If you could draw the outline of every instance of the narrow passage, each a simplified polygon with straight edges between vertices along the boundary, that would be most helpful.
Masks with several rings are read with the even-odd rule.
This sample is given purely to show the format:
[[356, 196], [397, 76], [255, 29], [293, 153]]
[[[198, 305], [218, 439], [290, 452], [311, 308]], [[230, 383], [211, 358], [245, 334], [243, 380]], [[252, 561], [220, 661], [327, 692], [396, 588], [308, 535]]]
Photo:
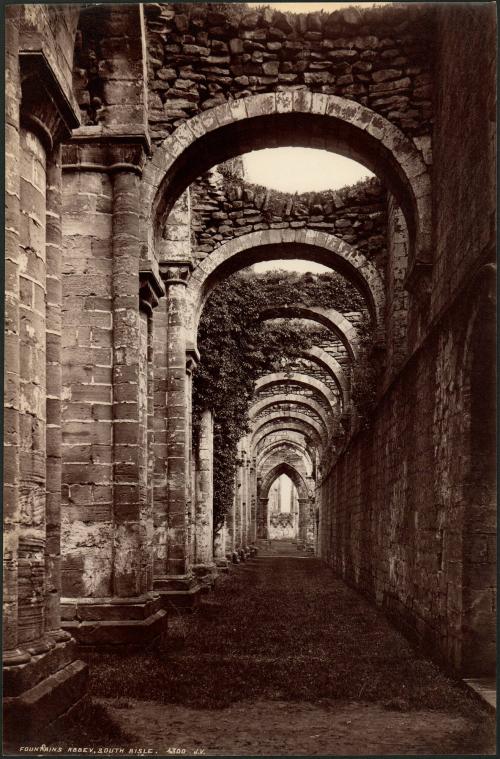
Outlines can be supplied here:
[[127, 657], [99, 654], [92, 663], [92, 691], [136, 745], [151, 747], [160, 755], [175, 747], [189, 755], [200, 749], [209, 755], [328, 755], [494, 753], [493, 719], [489, 712], [456, 682], [446, 676], [432, 663], [415, 652], [403, 636], [393, 629], [379, 610], [333, 575], [320, 561], [298, 551], [293, 544], [282, 542], [262, 546], [258, 557], [230, 569], [194, 614], [182, 615], [172, 612], [169, 636], [161, 650]]

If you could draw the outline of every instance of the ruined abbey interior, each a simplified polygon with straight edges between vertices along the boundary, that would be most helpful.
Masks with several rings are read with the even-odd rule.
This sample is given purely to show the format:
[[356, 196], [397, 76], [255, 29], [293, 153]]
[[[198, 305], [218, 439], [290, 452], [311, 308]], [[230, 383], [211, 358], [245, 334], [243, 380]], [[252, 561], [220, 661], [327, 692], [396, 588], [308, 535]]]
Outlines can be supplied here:
[[[6, 731], [22, 721], [25, 738], [64, 719], [85, 697], [88, 675], [86, 651], [142, 649], [164, 636], [174, 609], [193, 609], [207, 590], [273, 539], [290, 539], [364, 596], [416, 645], [424, 647], [439, 665], [463, 678], [492, 675], [495, 665], [495, 22], [492, 4], [400, 4], [297, 15], [239, 4], [116, 4], [6, 5], [4, 532], [4, 708]], [[214, 412], [206, 407], [193, 425], [193, 385], [204, 359], [197, 336], [205, 307], [220, 284], [257, 263], [298, 258], [328, 267], [354, 293], [352, 302], [269, 301], [258, 316], [262, 323], [313, 325], [320, 337], [283, 365], [258, 377], [236, 452], [232, 504], [221, 521], [214, 520]], [[251, 151], [287, 146], [321, 149], [354, 159], [375, 175], [349, 188], [291, 195], [248, 182], [239, 157]], [[291, 482], [290, 507], [282, 510], [276, 482], [285, 474]], [[367, 376], [373, 384], [368, 411], [363, 406]]]

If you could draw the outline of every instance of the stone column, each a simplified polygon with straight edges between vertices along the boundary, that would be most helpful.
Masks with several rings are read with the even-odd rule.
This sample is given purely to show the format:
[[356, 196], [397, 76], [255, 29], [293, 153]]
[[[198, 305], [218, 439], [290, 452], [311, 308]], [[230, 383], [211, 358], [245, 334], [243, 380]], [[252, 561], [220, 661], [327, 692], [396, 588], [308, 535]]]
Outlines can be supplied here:
[[5, 317], [4, 356], [4, 404], [3, 495], [4, 526], [3, 565], [4, 577], [3, 626], [3, 665], [21, 664], [30, 660], [30, 655], [18, 649], [18, 573], [17, 569], [19, 538], [20, 508], [19, 493], [19, 412], [20, 390], [19, 283], [20, 251], [20, 179], [19, 175], [20, 145], [19, 133], [20, 85], [18, 58], [19, 36], [18, 32], [19, 6], [10, 6], [6, 8], [5, 45], [5, 76], [5, 155], [6, 161], [5, 184]]
[[[67, 189], [65, 231], [67, 249], [82, 251], [75, 260], [69, 254], [63, 285], [68, 324], [63, 355], [65, 366], [65, 400], [63, 472], [65, 477], [63, 583], [63, 625], [84, 645], [142, 645], [163, 633], [166, 620], [159, 596], [152, 589], [153, 520], [151, 490], [148, 478], [150, 463], [148, 407], [151, 393], [151, 304], [144, 292], [163, 293], [160, 283], [152, 270], [142, 271], [139, 234], [140, 181], [145, 147], [141, 141], [122, 144], [94, 138], [87, 128], [81, 128], [64, 151]], [[74, 208], [74, 194], [90, 188], [96, 194]]]
[[196, 472], [195, 515], [195, 560], [193, 569], [198, 577], [203, 578], [204, 583], [212, 583], [215, 570], [213, 543], [213, 419], [212, 412], [207, 409], [202, 412], [197, 453]]
[[186, 507], [188, 531], [187, 537], [188, 545], [188, 553], [187, 557], [188, 565], [192, 567], [196, 560], [196, 464], [193, 453], [192, 418], [192, 404], [193, 374], [195, 370], [200, 356], [196, 350], [187, 350], [186, 355], [186, 387], [187, 403], [186, 426], [186, 456], [187, 478]]
[[[243, 538], [244, 534], [243, 517], [243, 486], [242, 467], [241, 463], [238, 463], [235, 474], [235, 515], [234, 524], [235, 542], [234, 547], [237, 552], [243, 550]], [[237, 453], [238, 462], [242, 459], [242, 453], [241, 444], [238, 442]]]
[[300, 543], [306, 544], [308, 536], [309, 514], [309, 498], [299, 498], [299, 518], [298, 539]]
[[154, 586], [164, 597], [165, 603], [169, 601], [183, 605], [191, 605], [200, 589], [189, 561], [189, 524], [191, 516], [191, 470], [190, 466], [191, 450], [190, 427], [191, 375], [191, 363], [187, 364], [185, 316], [186, 310], [186, 288], [190, 270], [190, 265], [165, 265], [161, 269], [166, 292], [167, 307], [167, 429], [166, 452], [167, 460], [166, 505], [168, 532], [168, 546], [165, 560], [157, 562]]
[[142, 454], [147, 450], [147, 405], [148, 337], [147, 316], [141, 317], [138, 294], [139, 272], [139, 176], [134, 166], [124, 164], [113, 175], [113, 420], [114, 439], [113, 452], [114, 476], [114, 548], [113, 593], [116, 598], [139, 598], [153, 589], [148, 580], [152, 575], [152, 548], [147, 541], [147, 524], [153, 517], [148, 513], [147, 466]]
[[224, 571], [228, 567], [227, 550], [227, 528], [225, 522], [214, 536], [214, 559], [216, 567], [220, 570]]
[[241, 488], [240, 487], [241, 519], [241, 542], [243, 550], [247, 553], [248, 551], [248, 473], [246, 452], [243, 447], [242, 454], [242, 462], [240, 466]]
[[231, 562], [233, 554], [235, 550], [235, 493], [233, 496], [231, 507], [225, 517], [225, 521], [224, 525], [225, 529], [225, 536], [226, 558]]
[[70, 638], [70, 634], [61, 629], [60, 597], [61, 593], [61, 490], [62, 486], [61, 409], [62, 374], [61, 364], [62, 356], [61, 338], [62, 274], [62, 230], [61, 225], [62, 189], [61, 152], [59, 147], [53, 151], [47, 167], [46, 261], [47, 273], [46, 284], [46, 433], [47, 448], [46, 471], [46, 536], [45, 559], [46, 578], [45, 599], [46, 630], [54, 640], [66, 640]]
[[257, 516], [256, 512], [257, 502], [257, 482], [256, 473], [255, 458], [251, 458], [249, 461], [249, 493], [250, 515], [250, 525], [249, 538], [251, 543], [255, 543], [257, 536]]
[[257, 524], [257, 537], [260, 539], [269, 539], [269, 527], [268, 520], [269, 522], [268, 507], [269, 503], [267, 498], [258, 497], [258, 501]]
[[[60, 305], [60, 292], [52, 286], [60, 266], [60, 236], [58, 230], [60, 187], [57, 146], [77, 123], [75, 113], [42, 54], [20, 49], [18, 8], [7, 10], [6, 91], [6, 152], [8, 164], [6, 175], [6, 335], [4, 514], [5, 601], [4, 616], [4, 735], [11, 741], [28, 739], [69, 710], [82, 698], [86, 687], [87, 667], [76, 659], [74, 641], [59, 630], [59, 595], [58, 572], [59, 540], [57, 498], [60, 491], [60, 441], [58, 425], [59, 384], [47, 375], [47, 368], [58, 361], [57, 316]], [[53, 592], [49, 603], [45, 592], [49, 589]]]

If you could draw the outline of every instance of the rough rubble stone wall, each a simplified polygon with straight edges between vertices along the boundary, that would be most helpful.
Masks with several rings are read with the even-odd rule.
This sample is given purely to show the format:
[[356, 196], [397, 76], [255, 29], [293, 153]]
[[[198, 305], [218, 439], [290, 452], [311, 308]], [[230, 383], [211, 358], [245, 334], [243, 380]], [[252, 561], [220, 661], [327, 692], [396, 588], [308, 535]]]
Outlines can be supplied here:
[[186, 120], [200, 112], [233, 99], [253, 94], [305, 87], [311, 91], [337, 95], [361, 102], [386, 117], [411, 137], [430, 134], [432, 119], [432, 50], [429, 43], [433, 21], [433, 8], [417, 7], [370, 9], [349, 9], [331, 13], [287, 14], [267, 8], [250, 11], [242, 5], [229, 5], [223, 9], [212, 10], [209, 4], [147, 4], [145, 8], [147, 23], [149, 94], [149, 127], [153, 141], [160, 141]]
[[146, 105], [147, 99], [145, 91], [143, 51], [143, 32], [141, 6], [123, 6], [103, 5], [98, 9], [94, 6], [82, 9], [75, 44], [75, 56], [73, 72], [73, 88], [81, 112], [82, 124], [87, 125], [105, 124], [109, 127], [126, 124], [131, 133], [134, 128], [144, 128], [147, 114]]
[[284, 193], [240, 180], [224, 178], [216, 169], [199, 178], [190, 188], [192, 210], [193, 254], [199, 262], [221, 243], [238, 236], [261, 230], [290, 228], [295, 229], [308, 228], [334, 235], [354, 246], [368, 258], [380, 266], [384, 266], [386, 250], [386, 192], [378, 179], [374, 178], [340, 190], [298, 194]]

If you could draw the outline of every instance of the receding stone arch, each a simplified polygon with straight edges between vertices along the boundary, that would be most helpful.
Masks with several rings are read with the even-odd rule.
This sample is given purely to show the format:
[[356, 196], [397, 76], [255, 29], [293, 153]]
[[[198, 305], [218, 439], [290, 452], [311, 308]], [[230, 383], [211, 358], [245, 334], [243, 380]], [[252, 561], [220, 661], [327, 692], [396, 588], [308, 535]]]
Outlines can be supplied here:
[[430, 177], [421, 155], [414, 143], [387, 119], [361, 104], [342, 97], [297, 90], [248, 96], [210, 109], [185, 122], [157, 148], [143, 173], [144, 232], [158, 228], [157, 219], [167, 214], [179, 196], [195, 178], [212, 166], [242, 153], [266, 147], [289, 146], [315, 147], [339, 153], [360, 162], [380, 177], [397, 199], [405, 215], [410, 236], [411, 258], [429, 262], [431, 247], [431, 206]]
[[309, 452], [306, 447], [294, 440], [283, 438], [267, 445], [260, 451], [256, 457], [256, 468], [258, 470], [262, 462], [276, 450], [281, 450], [285, 451], [287, 449], [302, 457], [310, 468], [312, 473], [314, 466], [313, 461]]
[[255, 420], [262, 411], [277, 404], [289, 404], [293, 408], [302, 406], [314, 412], [322, 422], [326, 430], [332, 432], [332, 414], [328, 414], [322, 406], [314, 400], [308, 397], [292, 393], [290, 394], [278, 394], [265, 397], [258, 401], [254, 402], [250, 408], [249, 414], [250, 420]]
[[294, 447], [305, 455], [310, 463], [311, 471], [314, 471], [314, 459], [313, 454], [308, 446], [303, 433], [295, 431], [283, 433], [279, 431], [273, 438], [271, 435], [269, 441], [267, 438], [254, 445], [253, 450], [256, 466], [258, 464], [262, 455], [274, 446], [287, 446]]
[[191, 313], [192, 330], [196, 329], [203, 306], [214, 286], [224, 278], [243, 268], [266, 260], [302, 258], [325, 265], [337, 271], [353, 282], [363, 295], [373, 322], [381, 329], [384, 321], [385, 293], [384, 279], [378, 268], [353, 246], [333, 235], [305, 228], [295, 229], [263, 230], [242, 235], [218, 246], [195, 268], [189, 281], [187, 297]]
[[258, 487], [270, 471], [279, 463], [286, 463], [295, 468], [301, 475], [307, 484], [309, 489], [313, 490], [311, 485], [312, 477], [308, 472], [305, 460], [296, 450], [292, 457], [289, 453], [285, 454], [282, 450], [270, 452], [262, 461], [256, 469], [257, 481]]
[[346, 411], [350, 403], [350, 388], [349, 381], [342, 367], [338, 361], [326, 351], [322, 348], [318, 346], [311, 346], [313, 347], [300, 352], [300, 355], [314, 362], [329, 374], [336, 383], [341, 394], [343, 410]]
[[262, 480], [258, 489], [257, 531], [263, 538], [267, 533], [269, 490], [275, 481], [284, 474], [290, 478], [297, 491], [299, 506], [299, 523], [298, 527], [299, 539], [303, 540], [307, 540], [308, 525], [310, 514], [310, 506], [313, 496], [308, 487], [306, 481], [300, 472], [292, 465], [287, 462], [283, 461], [272, 468], [265, 476]]
[[270, 386], [282, 383], [292, 382], [309, 390], [315, 392], [326, 401], [334, 414], [338, 409], [338, 400], [332, 391], [326, 384], [315, 378], [305, 374], [297, 372], [277, 372], [260, 377], [255, 384], [254, 393], [256, 394]]
[[358, 337], [356, 328], [345, 316], [335, 309], [328, 309], [316, 306], [309, 306], [298, 303], [275, 306], [270, 306], [261, 312], [260, 317], [262, 321], [278, 318], [299, 318], [314, 321], [330, 330], [338, 336], [352, 361], [358, 359]]
[[323, 444], [320, 436], [317, 431], [305, 424], [303, 420], [299, 419], [288, 419], [285, 421], [276, 421], [271, 425], [261, 429], [254, 434], [251, 441], [253, 448], [255, 448], [267, 437], [275, 433], [282, 432], [296, 432], [303, 435], [306, 446], [310, 445], [312, 449], [321, 454], [323, 451]]
[[321, 424], [317, 422], [311, 417], [296, 410], [288, 412], [277, 412], [270, 414], [263, 419], [256, 422], [252, 431], [252, 444], [262, 429], [284, 422], [293, 424], [299, 422], [303, 425], [303, 429], [307, 429], [310, 435], [316, 436], [316, 440], [320, 441], [322, 449], [326, 449], [328, 441], [328, 437]]

